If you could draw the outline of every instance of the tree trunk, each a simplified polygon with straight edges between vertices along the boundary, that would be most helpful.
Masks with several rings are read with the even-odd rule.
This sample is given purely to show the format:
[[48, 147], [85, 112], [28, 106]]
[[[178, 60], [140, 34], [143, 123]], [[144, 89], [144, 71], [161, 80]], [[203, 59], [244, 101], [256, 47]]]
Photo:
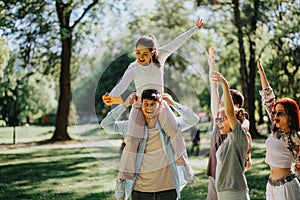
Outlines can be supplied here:
[[60, 93], [59, 97], [58, 108], [56, 118], [55, 130], [54, 134], [51, 139], [53, 141], [57, 141], [72, 140], [68, 133], [67, 129], [68, 125], [68, 118], [70, 106], [71, 95], [70, 74], [70, 70], [72, 43], [72, 31], [69, 25], [69, 19], [70, 13], [64, 8], [66, 8], [62, 1], [56, 1], [56, 7], [58, 16], [60, 24], [62, 46], [61, 59], [60, 85]]
[[67, 131], [68, 123], [68, 117], [70, 108], [71, 92], [70, 68], [71, 63], [72, 49], [72, 32], [74, 28], [81, 20], [89, 10], [95, 6], [98, 2], [98, 0], [94, 0], [89, 4], [87, 6], [84, 10], [81, 16], [79, 16], [77, 20], [76, 19], [71, 27], [70, 24], [70, 18], [73, 6], [72, 5], [72, 1], [68, 1], [65, 4], [63, 0], [56, 0], [56, 9], [58, 17], [60, 28], [61, 40], [62, 44], [61, 61], [60, 84], [60, 91], [59, 102], [56, 119], [56, 129], [53, 136], [51, 140], [55, 141], [64, 140], [70, 140], [72, 139], [69, 135]]
[[[247, 80], [248, 80], [247, 74], [246, 63], [246, 59], [244, 46], [243, 39], [243, 34], [240, 16], [239, 3], [239, 1], [237, 0], [233, 0], [234, 8], [234, 17], [236, 24], [236, 25], [238, 32], [238, 36], [239, 52], [240, 58], [239, 56], [240, 65], [239, 72], [240, 70], [241, 77], [242, 91], [248, 91], [248, 84]], [[248, 92], [244, 93], [243, 94], [246, 100], [247, 99], [248, 99]], [[247, 101], [245, 101], [245, 108], [249, 109], [248, 108], [249, 106]]]
[[253, 37], [254, 36], [256, 35], [256, 31], [257, 25], [258, 16], [259, 0], [255, 0], [254, 3], [253, 15], [251, 18], [251, 34], [248, 36], [249, 40], [249, 54], [250, 52], [248, 67], [249, 71], [248, 92], [248, 99], [246, 99], [248, 102], [248, 112], [251, 113], [250, 118], [250, 132], [253, 138], [255, 138], [259, 137], [259, 135], [256, 128], [256, 122], [254, 114], [255, 112], [255, 94], [258, 92], [255, 90], [255, 86], [256, 70], [256, 61], [255, 57], [256, 53], [255, 51], [256, 47], [256, 44]]
[[[240, 69], [239, 69], [241, 76], [242, 91], [247, 91], [243, 93], [243, 94], [245, 98], [245, 107], [247, 111], [248, 109], [250, 120], [249, 118], [250, 124], [250, 132], [253, 138], [257, 137], [257, 132], [255, 120], [254, 116], [255, 110], [255, 55], [255, 43], [249, 39], [250, 43], [250, 48], [249, 71], [250, 76], [248, 76], [246, 65], [246, 58], [244, 44], [243, 39], [244, 37], [242, 29], [239, 6], [239, 0], [233, 0], [232, 2], [234, 6], [234, 17], [238, 31], [238, 42], [239, 46], [240, 64]], [[255, 28], [253, 31], [255, 35], [255, 33], [256, 25], [255, 19], [253, 19], [252, 22], [255, 22], [254, 24], [251, 24], [252, 28]]]
[[248, 99], [245, 100], [248, 102], [248, 112], [251, 114], [249, 115], [250, 127], [249, 132], [250, 132], [253, 138], [257, 138], [259, 136], [256, 127], [256, 122], [254, 112], [255, 114], [255, 96], [256, 92], [255, 87], [256, 65], [255, 58], [255, 42], [251, 41], [251, 37], [249, 40], [250, 44], [249, 51], [250, 51], [249, 68], [249, 75], [248, 94]]
[[70, 140], [71, 138], [68, 133], [67, 131], [68, 123], [68, 118], [70, 107], [71, 92], [70, 79], [70, 71], [71, 49], [71, 38], [66, 38], [68, 39], [63, 39], [62, 44], [61, 66], [60, 81], [60, 92], [58, 108], [56, 119], [56, 123], [55, 127], [56, 129], [53, 136], [51, 140], [57, 141], [62, 140]]
[[258, 123], [256, 124], [260, 125], [264, 123], [265, 123], [264, 118], [263, 119], [264, 115], [262, 105], [261, 103], [258, 103], [258, 112], [259, 116]]

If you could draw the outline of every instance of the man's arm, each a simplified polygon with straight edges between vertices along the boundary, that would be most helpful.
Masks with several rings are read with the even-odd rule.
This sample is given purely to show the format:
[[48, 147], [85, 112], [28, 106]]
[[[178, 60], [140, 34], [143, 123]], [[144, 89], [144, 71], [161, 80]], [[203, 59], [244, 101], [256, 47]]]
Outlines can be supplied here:
[[192, 127], [198, 123], [199, 122], [199, 118], [193, 111], [177, 102], [174, 101], [172, 97], [172, 96], [167, 93], [164, 93], [162, 96], [164, 101], [166, 101], [168, 105], [173, 107], [176, 112], [181, 116], [177, 117], [176, 118], [177, 124], [181, 127], [181, 131], [184, 131]]
[[134, 92], [123, 102], [124, 103], [117, 106], [109, 112], [105, 118], [101, 121], [101, 125], [104, 129], [112, 131], [118, 134], [124, 135], [125, 136], [127, 135], [128, 127], [128, 120], [119, 120], [119, 119], [122, 114], [126, 109], [128, 107], [136, 101], [136, 92]]
[[183, 131], [187, 130], [192, 127], [196, 125], [199, 121], [199, 117], [191, 110], [189, 108], [182, 105], [176, 102], [174, 102], [174, 104], [172, 107], [178, 112], [180, 116], [175, 118], [177, 119], [176, 120], [179, 125], [181, 129], [181, 131]]
[[124, 121], [119, 120], [120, 117], [125, 110], [126, 112], [126, 107], [122, 104], [120, 104], [110, 111], [107, 115], [101, 122], [100, 126], [106, 130], [111, 131], [113, 131], [112, 132], [126, 136], [127, 134], [128, 120], [124, 120]]

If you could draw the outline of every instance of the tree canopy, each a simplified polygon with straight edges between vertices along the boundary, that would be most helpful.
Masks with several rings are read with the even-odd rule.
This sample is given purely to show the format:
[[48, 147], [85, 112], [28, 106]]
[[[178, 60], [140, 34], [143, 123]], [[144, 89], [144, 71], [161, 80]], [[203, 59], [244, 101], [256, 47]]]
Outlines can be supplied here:
[[[195, 110], [205, 110], [209, 112], [209, 89], [206, 84], [208, 78], [207, 61], [205, 56], [206, 50], [210, 46], [214, 47], [217, 68], [228, 78], [231, 87], [241, 90], [245, 96], [245, 108], [250, 112], [251, 132], [256, 136], [256, 121], [261, 122], [264, 114], [258, 94], [260, 87], [259, 80], [256, 75], [256, 62], [258, 58], [262, 58], [267, 76], [278, 97], [288, 96], [299, 102], [299, 82], [300, 76], [299, 68], [300, 64], [299, 37], [300, 6], [296, 1], [230, 0], [219, 1], [197, 0], [189, 2], [181, 0], [170, 1], [164, 0], [157, 0], [151, 10], [140, 11], [137, 6], [132, 6], [135, 1], [123, 1], [111, 3], [107, 1], [46, 1], [42, 0], [28, 1], [18, 1], [0, 2], [1, 9], [0, 22], [1, 33], [6, 40], [0, 38], [1, 48], [1, 63], [0, 72], [14, 74], [23, 73], [9, 87], [11, 92], [16, 89], [21, 93], [31, 93], [25, 86], [30, 83], [40, 85], [44, 80], [50, 80], [48, 84], [60, 89], [56, 92], [57, 106], [57, 115], [56, 130], [52, 140], [62, 140], [69, 139], [67, 132], [69, 105], [72, 95], [72, 89], [77, 93], [73, 96], [80, 100], [88, 95], [94, 97], [91, 101], [74, 102], [79, 109], [91, 108], [89, 103], [93, 104], [95, 113], [104, 116], [110, 108], [104, 106], [101, 100], [101, 96], [112, 88], [118, 81], [128, 65], [134, 58], [133, 52], [135, 40], [142, 34], [154, 33], [158, 38], [160, 44], [164, 45], [191, 27], [198, 16], [203, 17], [205, 24], [200, 33], [196, 35], [167, 60], [165, 74], [166, 90], [179, 98], [185, 95], [178, 95], [178, 91], [186, 91], [184, 102], [192, 105]], [[14, 52], [12, 60], [8, 61], [8, 51], [2, 43], [8, 43], [10, 52]], [[0, 81], [2, 85], [13, 81], [7, 78]], [[22, 100], [21, 96], [18, 108], [23, 109]], [[1, 106], [1, 113], [8, 112]], [[76, 83], [76, 88], [72, 88], [71, 83]], [[87, 49], [93, 53], [87, 54]], [[198, 100], [195, 106], [194, 98]], [[86, 68], [82, 72], [83, 64]]]

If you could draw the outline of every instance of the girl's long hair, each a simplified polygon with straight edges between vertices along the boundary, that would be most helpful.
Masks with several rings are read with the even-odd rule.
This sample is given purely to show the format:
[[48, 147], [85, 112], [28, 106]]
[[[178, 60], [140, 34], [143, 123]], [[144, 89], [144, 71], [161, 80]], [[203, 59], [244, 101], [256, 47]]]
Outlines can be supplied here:
[[242, 124], [244, 121], [244, 120], [249, 118], [249, 116], [245, 109], [241, 108], [240, 108], [236, 110], [235, 114], [238, 121]]

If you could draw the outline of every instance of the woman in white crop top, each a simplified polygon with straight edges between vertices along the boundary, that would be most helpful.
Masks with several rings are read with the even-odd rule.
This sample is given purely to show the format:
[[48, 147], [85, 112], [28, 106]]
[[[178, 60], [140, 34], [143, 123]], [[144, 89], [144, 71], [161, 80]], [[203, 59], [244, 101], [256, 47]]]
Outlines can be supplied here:
[[[129, 121], [127, 141], [120, 162], [118, 180], [122, 182], [126, 179], [133, 180], [135, 169], [136, 153], [141, 139], [145, 137], [144, 130], [145, 120], [141, 110], [141, 100], [140, 98], [143, 91], [147, 89], [155, 89], [159, 91], [159, 93], [163, 94], [164, 86], [163, 74], [164, 64], [167, 58], [180, 47], [195, 33], [203, 26], [202, 20], [198, 19], [194, 27], [177, 37], [171, 42], [159, 48], [158, 47], [156, 39], [153, 35], [142, 36], [137, 40], [135, 52], [136, 60], [129, 65], [122, 78], [119, 83], [115, 86], [109, 94], [103, 95], [102, 99], [106, 105], [118, 104], [122, 103], [122, 98], [120, 97], [126, 90], [132, 81], [134, 81], [136, 92], [137, 100], [132, 107], [129, 117]], [[177, 159], [176, 164], [184, 166], [185, 178], [188, 183], [193, 182], [195, 178], [187, 156], [185, 143], [180, 130], [177, 125], [174, 113], [164, 100], [159, 115], [159, 122], [168, 136], [170, 136], [172, 145]], [[172, 136], [174, 131], [178, 132], [175, 137]], [[122, 199], [122, 194], [121, 197], [116, 199]], [[118, 186], [116, 185], [116, 191]]]
[[[300, 114], [299, 107], [295, 101], [289, 98], [283, 98], [275, 101], [275, 96], [272, 89], [269, 84], [262, 66], [260, 60], [258, 60], [258, 72], [260, 76], [262, 86], [262, 90], [260, 92], [262, 99], [272, 123], [272, 132], [266, 141], [266, 157], [265, 161], [270, 167], [270, 174], [266, 189], [266, 200], [300, 200], [300, 186], [298, 178], [300, 170]], [[295, 168], [293, 174], [292, 168], [292, 164], [295, 157], [296, 161]]]

